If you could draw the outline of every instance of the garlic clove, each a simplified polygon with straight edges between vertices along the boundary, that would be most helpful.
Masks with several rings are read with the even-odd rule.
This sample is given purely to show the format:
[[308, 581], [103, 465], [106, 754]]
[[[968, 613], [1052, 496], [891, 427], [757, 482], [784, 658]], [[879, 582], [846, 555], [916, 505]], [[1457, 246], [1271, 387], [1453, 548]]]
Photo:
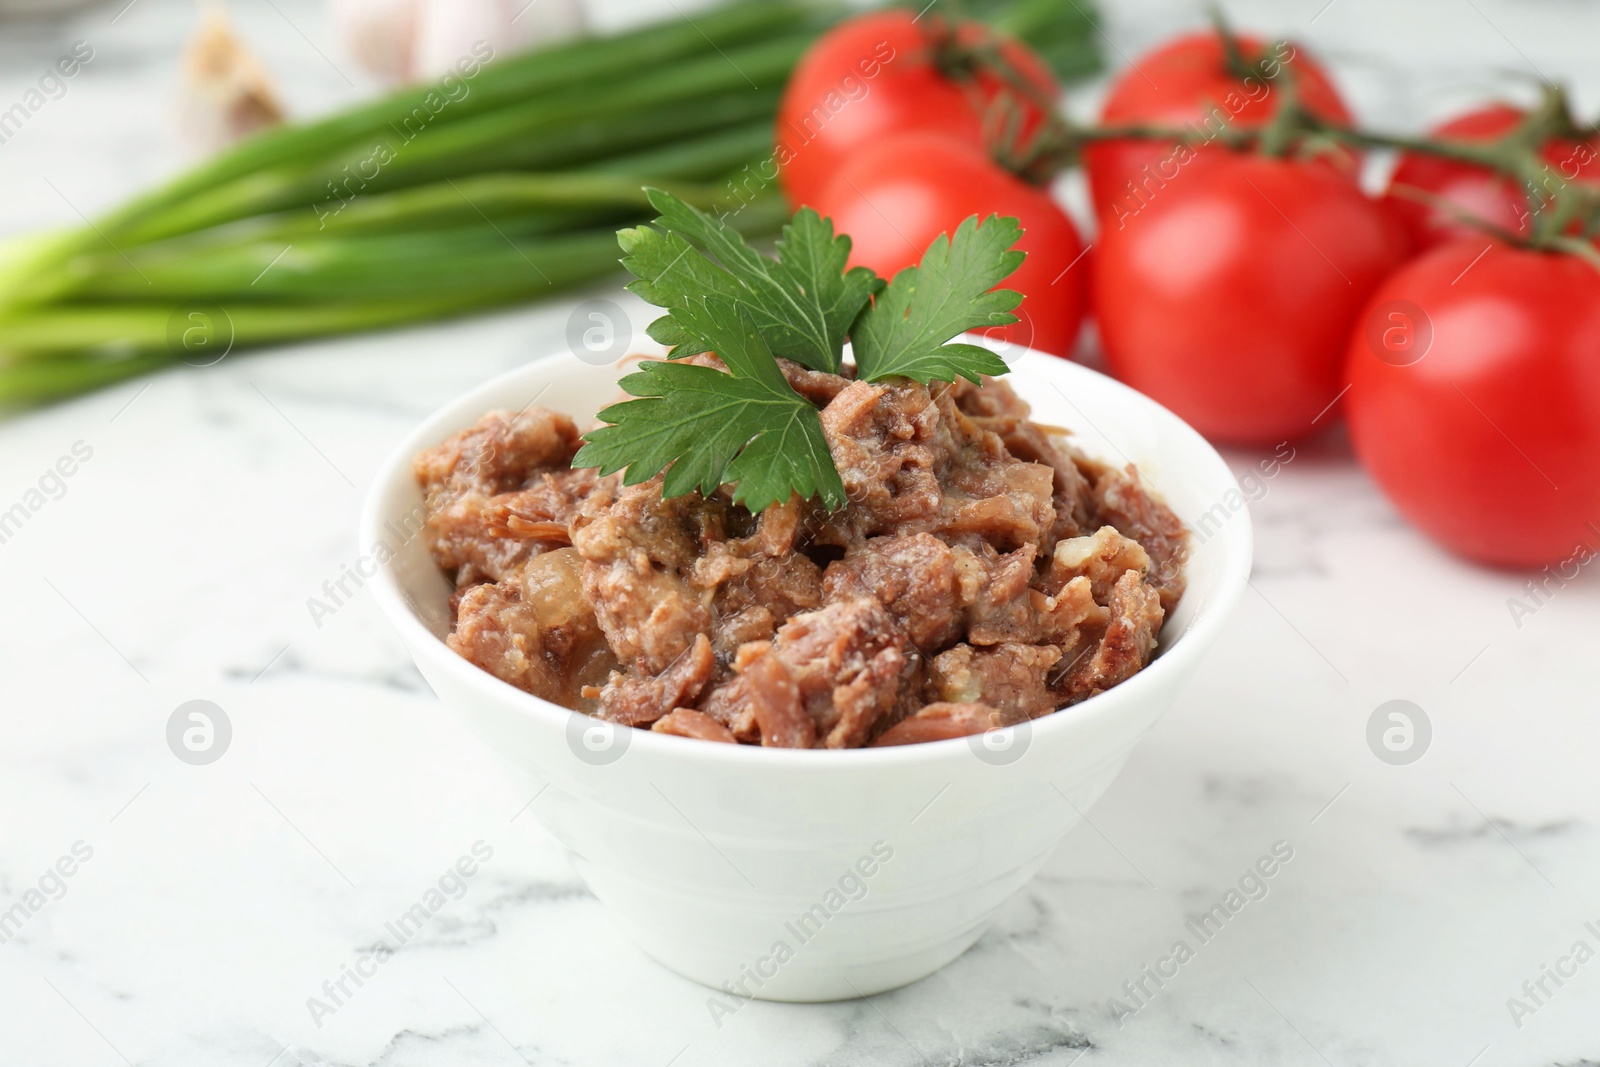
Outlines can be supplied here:
[[188, 139], [204, 150], [215, 150], [259, 130], [282, 123], [285, 116], [264, 66], [240, 41], [219, 4], [207, 4], [200, 27], [185, 53], [180, 122]]
[[396, 84], [408, 80], [411, 76], [417, 27], [417, 0], [334, 0], [332, 6], [335, 31], [345, 50], [362, 68], [389, 83]]
[[496, 55], [515, 52], [537, 45], [552, 43], [581, 33], [585, 27], [583, 7], [577, 0], [417, 0], [417, 22], [411, 74], [414, 79], [431, 79], [455, 70], [461, 59], [478, 55], [483, 45], [488, 45]]

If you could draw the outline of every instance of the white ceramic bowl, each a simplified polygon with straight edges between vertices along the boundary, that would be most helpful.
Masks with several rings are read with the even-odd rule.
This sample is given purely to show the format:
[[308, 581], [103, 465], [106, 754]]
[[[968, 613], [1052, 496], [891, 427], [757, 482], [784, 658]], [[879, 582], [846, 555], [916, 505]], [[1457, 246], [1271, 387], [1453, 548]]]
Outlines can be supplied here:
[[[982, 934], [1001, 905], [1030, 879], [1113, 779], [1208, 651], [1245, 586], [1252, 558], [1249, 517], [1228, 466], [1194, 430], [1148, 398], [1080, 365], [1026, 350], [1012, 357], [1012, 383], [1043, 422], [1071, 427], [1086, 450], [1106, 460], [1135, 462], [1190, 527], [1208, 515], [1188, 566], [1188, 591], [1163, 631], [1161, 652], [1148, 669], [1100, 696], [1026, 724], [974, 738], [872, 750], [798, 751], [711, 743], [607, 725], [518, 691], [447, 649], [449, 584], [403, 521], [421, 504], [410, 458], [496, 408], [517, 410], [533, 401], [585, 421], [612, 398], [622, 368], [590, 366], [567, 352], [536, 361], [473, 390], [431, 416], [401, 443], [375, 479], [361, 520], [361, 550], [387, 559], [370, 585], [442, 703], [461, 715], [500, 753], [545, 786], [530, 811], [567, 850], [579, 874], [635, 943], [667, 967], [706, 985], [764, 999], [814, 1001], [869, 995], [923, 978], [963, 953]], [[737, 1009], [738, 999], [712, 994], [712, 1014]]]

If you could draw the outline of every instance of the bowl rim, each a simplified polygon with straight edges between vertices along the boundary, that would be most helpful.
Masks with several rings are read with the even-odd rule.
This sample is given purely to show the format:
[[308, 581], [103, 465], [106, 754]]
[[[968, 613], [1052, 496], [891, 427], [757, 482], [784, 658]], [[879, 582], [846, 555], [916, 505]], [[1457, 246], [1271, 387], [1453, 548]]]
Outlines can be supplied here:
[[[1223, 564], [1215, 585], [1187, 625], [1151, 663], [1127, 680], [1089, 699], [1003, 729], [1031, 731], [1043, 738], [1105, 716], [1126, 713], [1124, 707], [1203, 657], [1237, 605], [1250, 576], [1253, 557], [1253, 533], [1248, 507], [1243, 507], [1212, 536], [1221, 542]], [[745, 770], [801, 764], [813, 770], [838, 772], [850, 767], [871, 768], [972, 758], [969, 737], [877, 748], [799, 749], [713, 743], [619, 725], [630, 732], [629, 743], [671, 758], [727, 767], [731, 762]], [[412, 458], [495, 407], [493, 398], [511, 384], [534, 376], [567, 353], [558, 349], [490, 378], [438, 407], [403, 437], [379, 465], [364, 496], [358, 527], [358, 545], [382, 543], [384, 502], [400, 482], [414, 482]], [[380, 609], [414, 655], [428, 657], [431, 667], [448, 672], [485, 701], [514, 704], [512, 709], [553, 729], [567, 730], [573, 716], [588, 716], [514, 687], [451, 651], [410, 608], [394, 570], [400, 554], [394, 552], [368, 581]], [[1191, 449], [1216, 478], [1222, 494], [1233, 491], [1245, 499], [1231, 470], [1218, 451], [1184, 420], [1148, 396], [1081, 363], [1036, 350], [1010, 348], [1007, 360], [1014, 365], [1026, 357], [1032, 366], [1050, 366], [1053, 373], [1082, 376], [1148, 410]], [[962, 339], [995, 348], [991, 338], [968, 335]]]

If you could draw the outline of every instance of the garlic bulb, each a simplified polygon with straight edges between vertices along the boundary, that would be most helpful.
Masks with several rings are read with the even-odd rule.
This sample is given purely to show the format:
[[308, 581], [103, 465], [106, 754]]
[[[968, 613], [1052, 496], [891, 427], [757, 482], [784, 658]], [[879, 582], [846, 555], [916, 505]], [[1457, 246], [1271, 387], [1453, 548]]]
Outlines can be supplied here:
[[579, 34], [585, 28], [581, 0], [334, 0], [335, 26], [348, 51], [365, 69], [390, 82], [427, 80], [457, 69], [462, 58], [480, 56], [485, 44], [496, 56]]
[[219, 2], [208, 4], [203, 10], [203, 22], [185, 53], [181, 120], [186, 136], [203, 150], [215, 150], [253, 132], [283, 122], [284, 114], [265, 68], [238, 40]]

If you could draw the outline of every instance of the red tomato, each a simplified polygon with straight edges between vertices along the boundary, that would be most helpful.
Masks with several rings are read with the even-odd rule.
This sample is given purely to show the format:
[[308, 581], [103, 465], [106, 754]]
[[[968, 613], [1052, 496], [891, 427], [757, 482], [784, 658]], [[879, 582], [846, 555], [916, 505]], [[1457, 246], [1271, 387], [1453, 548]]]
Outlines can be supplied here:
[[1071, 353], [1083, 315], [1085, 270], [1077, 261], [1084, 249], [1073, 222], [1045, 191], [1027, 184], [993, 164], [981, 149], [946, 135], [921, 133], [891, 139], [851, 156], [813, 206], [853, 240], [851, 265], [866, 265], [886, 278], [917, 263], [938, 234], [953, 232], [966, 217], [996, 215], [1018, 217], [1025, 232], [1017, 247], [1027, 253], [1026, 261], [1000, 286], [1024, 293], [1018, 323], [991, 332], [1000, 339], [1060, 355]]
[[1517, 567], [1567, 563], [1581, 546], [1600, 551], [1600, 339], [1600, 270], [1577, 257], [1512, 248], [1479, 237], [1443, 245], [1407, 265], [1378, 288], [1349, 342], [1347, 411], [1355, 450], [1394, 505], [1424, 532], [1456, 553], [1487, 564]]
[[[806, 53], [790, 78], [781, 102], [775, 133], [778, 167], [793, 207], [811, 202], [850, 155], [891, 135], [916, 131], [941, 131], [977, 147], [985, 146], [985, 116], [1003, 91], [1016, 103], [1023, 118], [1020, 129], [1024, 144], [1041, 123], [1043, 115], [988, 73], [961, 82], [940, 71], [928, 35], [932, 23], [900, 8], [849, 19], [822, 36]], [[1052, 101], [1061, 92], [1047, 66], [1026, 46], [1006, 38], [1000, 48], [1007, 61]], [[976, 24], [966, 24], [957, 29], [957, 40], [970, 43], [993, 33]]]
[[[1417, 248], [1423, 250], [1460, 237], [1476, 235], [1479, 231], [1443, 210], [1397, 192], [1398, 187], [1448, 201], [1467, 212], [1512, 233], [1525, 234], [1529, 231], [1528, 199], [1517, 181], [1490, 170], [1421, 153], [1402, 153], [1391, 178], [1386, 201], [1408, 229]], [[1551, 138], [1540, 152], [1548, 164], [1543, 195], [1548, 195], [1572, 180], [1600, 181], [1600, 143]], [[1526, 116], [1524, 111], [1506, 104], [1491, 104], [1462, 115], [1431, 130], [1432, 137], [1469, 141], [1489, 141], [1510, 132]]]
[[[1101, 113], [1105, 124], [1148, 122], [1220, 132], [1222, 128], [1254, 128], [1265, 124], [1277, 113], [1282, 92], [1270, 81], [1240, 79], [1228, 69], [1221, 38], [1212, 30], [1181, 36], [1142, 57], [1113, 82]], [[1174, 145], [1153, 141], [1107, 141], [1088, 148], [1084, 160], [1093, 200], [1102, 218], [1113, 219], [1142, 202], [1180, 172], [1196, 170], [1201, 160], [1221, 154], [1213, 149], [1176, 158]], [[1237, 39], [1248, 62], [1269, 51], [1274, 64], [1266, 70], [1273, 78], [1294, 77], [1302, 106], [1313, 113], [1338, 122], [1348, 122], [1351, 115], [1330, 78], [1317, 62], [1294, 45], [1267, 45], [1258, 38], [1243, 35]], [[1343, 169], [1353, 173], [1353, 156], [1342, 160]]]
[[1373, 289], [1400, 262], [1405, 246], [1396, 224], [1354, 185], [1326, 167], [1255, 156], [1221, 155], [1203, 170], [1156, 195], [1140, 212], [1103, 231], [1096, 254], [1091, 298], [1109, 367], [1123, 380], [1169, 407], [1213, 440], [1268, 445], [1303, 436], [1334, 421], [1326, 411], [1344, 386], [1341, 367], [1349, 329]]

